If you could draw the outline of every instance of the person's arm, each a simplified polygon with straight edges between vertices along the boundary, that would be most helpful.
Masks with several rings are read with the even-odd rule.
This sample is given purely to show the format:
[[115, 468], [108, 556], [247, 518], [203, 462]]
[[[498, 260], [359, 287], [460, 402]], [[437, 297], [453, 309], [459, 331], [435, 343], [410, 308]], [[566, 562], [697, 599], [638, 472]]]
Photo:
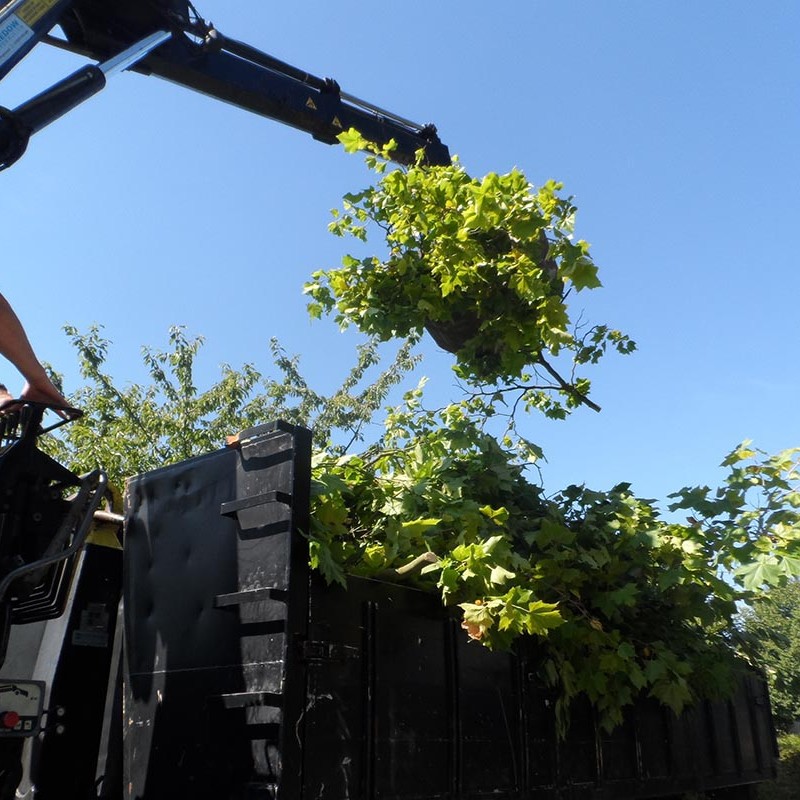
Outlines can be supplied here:
[[[54, 385], [36, 356], [25, 332], [17, 316], [4, 296], [0, 293], [0, 354], [10, 361], [19, 371], [25, 380], [25, 384], [20, 395], [23, 399], [57, 405], [68, 406], [68, 402]], [[0, 404], [12, 398], [4, 385], [0, 391]]]

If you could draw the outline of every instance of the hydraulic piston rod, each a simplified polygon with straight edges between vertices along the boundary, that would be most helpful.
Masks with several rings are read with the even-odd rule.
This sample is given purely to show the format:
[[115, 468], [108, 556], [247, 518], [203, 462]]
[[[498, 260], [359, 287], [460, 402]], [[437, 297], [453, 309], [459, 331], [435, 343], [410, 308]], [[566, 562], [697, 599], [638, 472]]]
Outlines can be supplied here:
[[30, 137], [103, 89], [109, 76], [132, 66], [170, 38], [171, 34], [165, 31], [158, 31], [127, 48], [119, 54], [100, 64], [83, 67], [12, 111], [0, 108], [0, 170], [8, 167], [23, 155]]

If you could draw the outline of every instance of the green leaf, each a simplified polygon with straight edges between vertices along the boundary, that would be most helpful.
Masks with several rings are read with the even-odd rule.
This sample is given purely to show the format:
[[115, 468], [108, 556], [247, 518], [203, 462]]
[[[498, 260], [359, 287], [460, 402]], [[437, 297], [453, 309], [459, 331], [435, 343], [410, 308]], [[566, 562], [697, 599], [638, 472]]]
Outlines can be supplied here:
[[622, 642], [617, 649], [617, 654], [622, 658], [626, 660], [630, 660], [634, 658], [636, 654], [635, 648], [628, 642]]
[[628, 583], [611, 593], [612, 602], [618, 606], [631, 606], [635, 605], [639, 594], [639, 587], [633, 583]]
[[785, 575], [792, 577], [800, 577], [800, 556], [794, 556], [784, 555], [779, 557], [778, 558], [778, 566], [780, 571]]
[[512, 235], [519, 240], [524, 240], [533, 239], [543, 227], [543, 221], [533, 216], [528, 216], [520, 219], [514, 219], [509, 224], [509, 229]]
[[587, 288], [591, 289], [598, 288], [602, 285], [597, 276], [598, 271], [596, 266], [587, 256], [580, 256], [573, 262], [562, 269], [563, 276], [571, 281], [577, 291]]
[[427, 518], [423, 519], [416, 519], [408, 521], [403, 521], [401, 525], [403, 532], [411, 536], [418, 536], [437, 526], [441, 523], [441, 519], [435, 518]]
[[542, 548], [546, 548], [553, 544], [564, 545], [569, 545], [575, 540], [575, 533], [568, 528], [547, 518], [542, 518], [539, 531], [535, 535], [534, 539], [537, 545]]
[[515, 573], [511, 572], [500, 566], [496, 565], [491, 571], [490, 576], [490, 583], [497, 585], [504, 585], [507, 581], [516, 577]]
[[347, 589], [347, 582], [345, 574], [341, 566], [335, 558], [327, 544], [321, 541], [312, 539], [309, 544], [310, 554], [310, 563], [313, 568], [318, 569], [329, 584], [336, 583]]
[[776, 585], [779, 583], [783, 573], [779, 565], [772, 556], [766, 556], [758, 559], [750, 563], [743, 565], [735, 570], [734, 574], [743, 580], [744, 588], [748, 591], [756, 590], [766, 585]]
[[494, 508], [488, 505], [485, 505], [479, 508], [479, 512], [500, 526], [508, 522], [509, 516], [509, 511], [504, 507], [498, 508]]
[[728, 454], [725, 459], [721, 462], [721, 466], [731, 466], [743, 461], [747, 460], [755, 456], [756, 452], [750, 448], [749, 449], [750, 440], [744, 440], [739, 446]]
[[557, 605], [540, 601], [536, 601], [529, 604], [528, 609], [528, 617], [526, 623], [527, 632], [534, 635], [545, 635], [550, 630], [560, 627], [565, 621], [559, 610]]
[[344, 147], [346, 152], [351, 153], [360, 151], [366, 149], [368, 142], [356, 129], [352, 128], [339, 134], [337, 138]]
[[691, 700], [691, 692], [685, 680], [680, 679], [669, 681], [660, 681], [653, 686], [650, 692], [650, 695], [657, 698], [660, 702], [672, 709], [676, 714], [680, 714], [684, 708]]

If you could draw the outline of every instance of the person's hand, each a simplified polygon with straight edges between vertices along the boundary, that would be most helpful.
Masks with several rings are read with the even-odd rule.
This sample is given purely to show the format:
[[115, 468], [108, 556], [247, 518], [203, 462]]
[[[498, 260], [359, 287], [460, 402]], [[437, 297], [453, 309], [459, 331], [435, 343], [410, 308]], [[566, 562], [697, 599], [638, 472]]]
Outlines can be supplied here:
[[49, 378], [44, 377], [35, 384], [30, 382], [26, 382], [20, 395], [20, 399], [62, 406], [69, 406], [69, 403], [58, 390]]
[[[25, 400], [59, 406], [69, 407], [69, 402], [58, 390], [49, 378], [45, 376], [34, 382], [26, 382], [18, 400]], [[10, 393], [5, 385], [0, 384], [0, 415], [13, 413], [19, 410], [19, 403], [15, 403], [16, 398]], [[54, 412], [64, 419], [72, 419], [79, 415], [74, 412], [54, 409]]]
[[8, 391], [5, 385], [0, 384], [0, 414], [4, 411], [5, 404], [10, 402], [14, 399]]
[[[60, 406], [70, 407], [69, 402], [59, 391], [49, 378], [45, 374], [34, 383], [30, 381], [25, 384], [20, 395], [20, 399]], [[70, 419], [77, 415], [66, 411], [54, 410], [58, 415], [65, 419]]]

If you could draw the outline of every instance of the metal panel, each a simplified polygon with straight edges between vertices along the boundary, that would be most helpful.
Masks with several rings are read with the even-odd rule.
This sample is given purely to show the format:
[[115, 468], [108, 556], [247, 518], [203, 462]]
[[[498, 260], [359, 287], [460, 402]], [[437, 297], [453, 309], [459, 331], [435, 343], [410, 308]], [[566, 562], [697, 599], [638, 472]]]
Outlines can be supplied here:
[[0, 78], [4, 77], [37, 43], [57, 22], [64, 10], [69, 7], [71, 0], [11, 0], [0, 7]]
[[776, 752], [765, 690], [757, 678], [745, 676], [735, 697], [723, 703], [702, 703], [678, 718], [648, 698], [636, 702], [621, 727], [609, 734], [599, 731], [590, 704], [576, 702], [567, 740], [556, 741], [553, 696], [536, 683], [537, 643], [525, 642], [513, 653], [492, 652], [467, 639], [454, 616], [433, 594], [380, 581], [350, 578], [347, 590], [308, 577], [306, 541], [295, 532], [307, 525], [308, 487], [307, 437], [299, 444], [297, 430], [278, 427], [248, 433], [240, 451], [224, 451], [139, 477], [130, 483], [126, 555], [128, 674], [126, 722], [126, 796], [150, 800], [186, 796], [194, 799], [365, 800], [501, 800], [561, 800], [645, 798], [746, 784], [773, 776]]
[[524, 784], [524, 766], [521, 741], [523, 720], [522, 713], [523, 706], [518, 671], [518, 661], [509, 653], [496, 653], [467, 638], [458, 625], [454, 627], [457, 668], [456, 672], [460, 771], [460, 791], [466, 796], [489, 794], [498, 798], [519, 796]]
[[[374, 706], [375, 694], [374, 659], [371, 646], [374, 641], [374, 607], [368, 599], [355, 599], [343, 591], [331, 591], [316, 580], [311, 593], [308, 644], [306, 651], [308, 680], [302, 730], [303, 782], [301, 797], [374, 798], [374, 788], [372, 779]], [[337, 648], [328, 647], [331, 642], [337, 642]]]
[[302, 634], [307, 618], [307, 548], [297, 529], [307, 530], [310, 471], [310, 434], [304, 429], [277, 423], [243, 432], [238, 449], [224, 450], [143, 475], [129, 481], [126, 500], [125, 587], [126, 635], [125, 796], [153, 800], [161, 798], [257, 798], [274, 796], [284, 768], [285, 717], [297, 718], [302, 707], [303, 677], [290, 674], [296, 665], [288, 643], [293, 635]]
[[[622, 726], [608, 734], [599, 730], [590, 704], [576, 702], [565, 742], [556, 741], [553, 695], [536, 684], [533, 666], [538, 654], [535, 643], [525, 643], [517, 653], [492, 652], [466, 639], [450, 612], [440, 606], [438, 598], [411, 588], [350, 577], [347, 591], [312, 579], [308, 651], [309, 657], [306, 710], [300, 732], [304, 757], [302, 798], [330, 800], [352, 797], [387, 800], [446, 797], [455, 800], [510, 798], [537, 800], [627, 799], [672, 796], [694, 789], [715, 789], [768, 779], [774, 772], [771, 728], [762, 683], [745, 674], [737, 694], [730, 702], [702, 703], [678, 718], [653, 700], [644, 697], [629, 710]], [[741, 734], [745, 722], [750, 723], [751, 735]], [[761, 749], [770, 755], [758, 761]]]
[[11, 643], [21, 651], [8, 664], [18, 675], [23, 654], [32, 662], [26, 675], [42, 681], [47, 686], [45, 719], [42, 733], [26, 742], [22, 755], [23, 772], [16, 797], [51, 800], [94, 796], [101, 742], [121, 586], [121, 553], [118, 549], [89, 545], [79, 558], [77, 573], [64, 615], [58, 619], [15, 627]]

